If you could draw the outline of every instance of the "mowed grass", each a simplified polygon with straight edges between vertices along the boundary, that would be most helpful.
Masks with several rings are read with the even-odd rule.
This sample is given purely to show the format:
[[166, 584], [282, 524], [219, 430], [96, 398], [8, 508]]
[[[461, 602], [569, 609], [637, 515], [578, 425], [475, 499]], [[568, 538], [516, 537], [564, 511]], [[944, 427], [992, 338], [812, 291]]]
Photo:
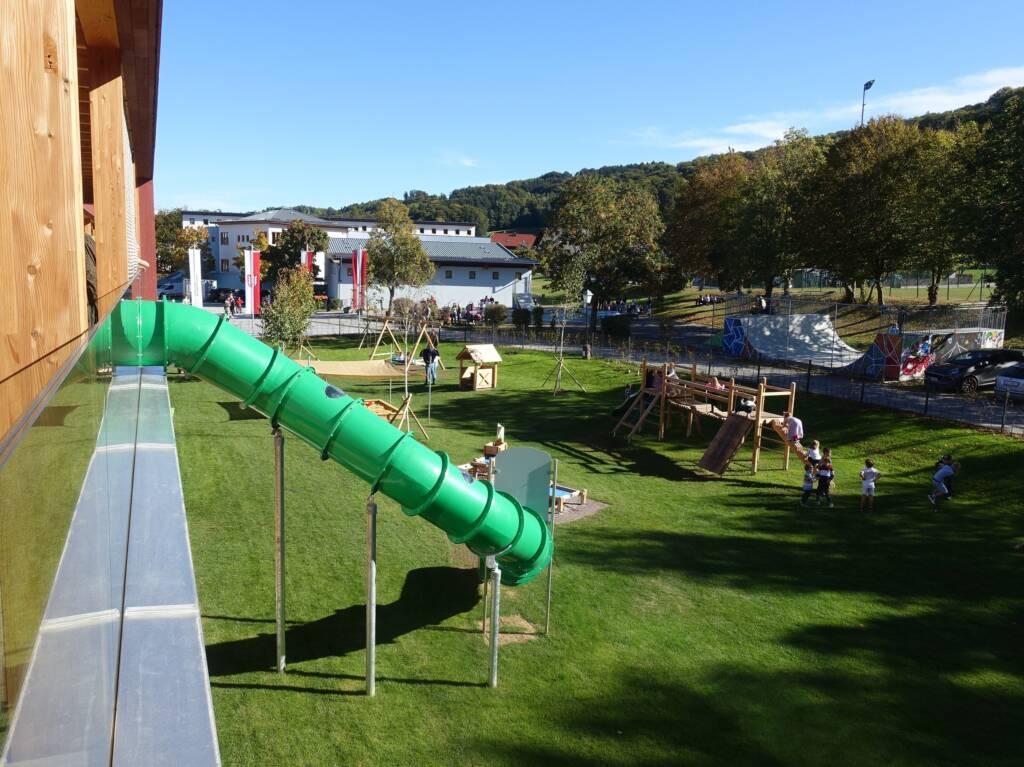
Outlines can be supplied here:
[[[1024, 735], [1024, 556], [1013, 549], [1024, 533], [1020, 495], [1024, 448], [1015, 441], [837, 401], [799, 396], [798, 409], [809, 433], [837, 451], [838, 491], [835, 510], [798, 508], [800, 470], [782, 471], [780, 452], [765, 450], [760, 474], [751, 477], [746, 449], [721, 479], [694, 471], [714, 424], [688, 440], [676, 428], [664, 443], [646, 435], [629, 446], [609, 435], [615, 420], [608, 415], [633, 371], [608, 362], [568, 361], [589, 390], [554, 396], [540, 385], [554, 361], [542, 353], [505, 350], [498, 391], [461, 393], [450, 370], [432, 395], [429, 445], [463, 462], [477, 455], [500, 421], [513, 445], [540, 447], [560, 460], [560, 479], [611, 505], [597, 515], [557, 528], [552, 634], [501, 648], [499, 689], [486, 689], [487, 646], [478, 632], [482, 604], [470, 560], [425, 520], [407, 517], [388, 499], [380, 499], [378, 697], [362, 696], [366, 486], [292, 436], [287, 439], [288, 673], [277, 674], [274, 666], [273, 451], [269, 425], [211, 386], [194, 380], [171, 385], [176, 428], [222, 756], [226, 765], [710, 765], [1001, 765], [1019, 764]], [[934, 513], [925, 496], [933, 462], [948, 449], [964, 463], [955, 500]], [[502, 591], [502, 614], [542, 624], [545, 582]], [[875, 514], [859, 515], [857, 471], [866, 455], [883, 471]], [[361, 358], [348, 342], [317, 347], [324, 358]], [[387, 395], [387, 385], [338, 382], [354, 396]], [[426, 424], [427, 396], [415, 382], [414, 405]], [[454, 369], [457, 344], [445, 344], [442, 358]]]

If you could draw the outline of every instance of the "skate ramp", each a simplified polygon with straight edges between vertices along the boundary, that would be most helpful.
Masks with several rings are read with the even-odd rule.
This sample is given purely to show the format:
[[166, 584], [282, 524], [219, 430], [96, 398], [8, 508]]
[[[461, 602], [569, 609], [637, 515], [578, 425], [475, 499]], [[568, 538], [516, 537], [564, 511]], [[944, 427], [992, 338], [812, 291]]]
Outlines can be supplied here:
[[863, 353], [842, 341], [835, 329], [830, 316], [819, 314], [797, 314], [793, 315], [754, 315], [727, 318], [723, 343], [725, 350], [731, 354], [758, 355], [764, 359], [781, 360], [805, 363], [809, 361], [815, 366], [836, 368], [851, 365], [861, 359]]

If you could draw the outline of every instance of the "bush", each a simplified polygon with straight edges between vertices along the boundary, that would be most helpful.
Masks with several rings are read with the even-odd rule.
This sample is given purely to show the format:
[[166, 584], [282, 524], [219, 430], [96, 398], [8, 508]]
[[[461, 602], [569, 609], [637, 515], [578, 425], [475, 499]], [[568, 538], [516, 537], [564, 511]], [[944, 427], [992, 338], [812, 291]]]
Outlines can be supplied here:
[[343, 309], [344, 305], [342, 299], [335, 298], [328, 301], [328, 309], [334, 311], [339, 311]]
[[496, 327], [504, 322], [508, 314], [508, 310], [506, 306], [497, 303], [487, 304], [484, 310], [484, 319], [486, 323], [492, 327]]
[[601, 318], [601, 329], [604, 334], [614, 337], [624, 338], [628, 338], [631, 333], [632, 316], [628, 315], [613, 315]]
[[392, 300], [390, 311], [390, 316], [400, 319], [406, 319], [414, 315], [416, 311], [416, 302], [409, 298], [403, 297], [399, 297]]
[[532, 315], [533, 324], [536, 330], [540, 331], [543, 326], [544, 308], [538, 305], [533, 308]]
[[521, 308], [514, 308], [512, 312], [512, 323], [519, 329], [524, 330], [529, 327], [531, 320], [531, 313], [529, 309]]
[[313, 290], [313, 276], [306, 270], [300, 267], [293, 269], [283, 269], [278, 274], [272, 301], [262, 307], [262, 339], [273, 346], [281, 345], [288, 352], [299, 348], [317, 305]]

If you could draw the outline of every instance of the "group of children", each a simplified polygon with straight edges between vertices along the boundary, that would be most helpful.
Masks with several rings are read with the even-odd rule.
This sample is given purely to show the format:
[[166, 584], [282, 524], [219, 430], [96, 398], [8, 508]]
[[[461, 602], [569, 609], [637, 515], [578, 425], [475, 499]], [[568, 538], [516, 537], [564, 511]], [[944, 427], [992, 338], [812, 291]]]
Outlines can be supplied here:
[[[829, 508], [833, 507], [831, 491], [836, 475], [829, 448], [821, 449], [819, 441], [814, 440], [808, 450], [804, 466], [801, 506], [806, 508], [813, 493], [817, 504], [826, 503]], [[946, 454], [936, 464], [936, 471], [932, 478], [933, 490], [927, 497], [934, 508], [939, 500], [951, 499], [953, 495], [953, 479], [961, 467], [950, 454]], [[883, 475], [875, 466], [873, 459], [864, 460], [864, 467], [859, 472], [861, 483], [860, 510], [873, 511], [876, 489], [876, 481]], [[798, 444], [802, 434], [802, 424], [787, 413], [787, 425], [791, 442]]]
[[[825, 503], [830, 509], [834, 506], [831, 495], [831, 489], [836, 477], [830, 448], [822, 449], [818, 440], [814, 440], [806, 453], [803, 480], [803, 494], [800, 502], [802, 507], [806, 507], [813, 493], [818, 505]], [[875, 484], [881, 473], [875, 466], [872, 459], [866, 459], [864, 468], [859, 472], [861, 483], [861, 492], [860, 507], [861, 511], [874, 509]], [[783, 415], [788, 441], [798, 446], [803, 436], [803, 422], [788, 411]]]

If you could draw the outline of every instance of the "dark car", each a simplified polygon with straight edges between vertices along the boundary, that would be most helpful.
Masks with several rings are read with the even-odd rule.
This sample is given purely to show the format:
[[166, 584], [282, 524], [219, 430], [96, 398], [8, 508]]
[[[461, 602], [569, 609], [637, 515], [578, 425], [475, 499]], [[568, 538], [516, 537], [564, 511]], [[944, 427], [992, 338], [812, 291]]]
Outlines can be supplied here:
[[944, 362], [931, 365], [925, 371], [925, 385], [939, 389], [949, 389], [963, 393], [973, 393], [982, 388], [993, 386], [997, 377], [1003, 371], [1024, 361], [1024, 351], [1011, 349], [984, 349], [965, 352]]

